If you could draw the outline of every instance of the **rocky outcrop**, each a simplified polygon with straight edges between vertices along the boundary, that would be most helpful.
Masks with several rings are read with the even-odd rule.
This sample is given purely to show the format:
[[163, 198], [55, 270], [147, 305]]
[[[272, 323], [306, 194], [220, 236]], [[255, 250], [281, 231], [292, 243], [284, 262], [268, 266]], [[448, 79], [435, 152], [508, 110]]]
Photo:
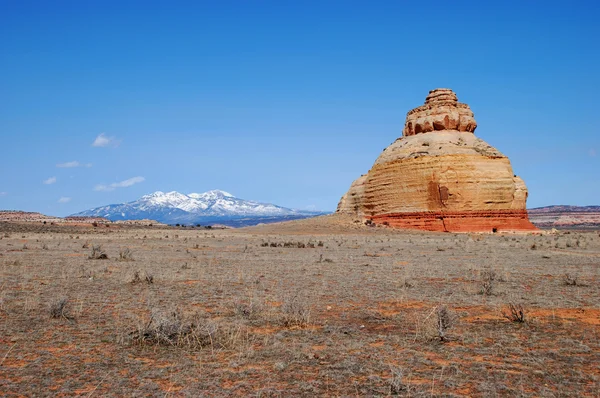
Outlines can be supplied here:
[[527, 189], [523, 180], [514, 175], [509, 159], [500, 152], [473, 134], [477, 125], [468, 105], [459, 103], [455, 94], [449, 89], [438, 89], [430, 92], [424, 105], [408, 112], [402, 138], [397, 140], [383, 151], [370, 171], [356, 180], [340, 201], [337, 211], [392, 226], [438, 231], [473, 231], [536, 230], [527, 217], [526, 207]]
[[364, 196], [364, 184], [368, 175], [364, 174], [353, 182], [350, 187], [348, 191], [340, 200], [337, 207], [337, 213], [348, 213], [357, 215], [362, 216], [362, 203]]
[[426, 99], [425, 104], [408, 112], [405, 125], [403, 132], [403, 136], [411, 136], [417, 134], [430, 132], [447, 130], [474, 133], [477, 126], [473, 113], [467, 104], [459, 103], [456, 95], [451, 89], [438, 89], [430, 91]]

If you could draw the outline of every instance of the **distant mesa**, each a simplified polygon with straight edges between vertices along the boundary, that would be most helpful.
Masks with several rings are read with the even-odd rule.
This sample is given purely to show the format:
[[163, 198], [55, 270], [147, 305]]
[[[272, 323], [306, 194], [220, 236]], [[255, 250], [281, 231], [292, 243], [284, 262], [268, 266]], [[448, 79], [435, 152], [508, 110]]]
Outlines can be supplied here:
[[369, 222], [403, 228], [436, 231], [461, 232], [532, 231], [537, 229], [529, 220], [526, 209], [527, 189], [523, 180], [514, 174], [509, 159], [496, 149], [474, 135], [477, 125], [473, 113], [467, 104], [459, 103], [456, 95], [451, 89], [436, 89], [429, 92], [424, 104], [408, 112], [402, 136], [383, 151], [369, 172], [353, 182], [349, 190], [341, 199], [336, 212], [350, 214]]

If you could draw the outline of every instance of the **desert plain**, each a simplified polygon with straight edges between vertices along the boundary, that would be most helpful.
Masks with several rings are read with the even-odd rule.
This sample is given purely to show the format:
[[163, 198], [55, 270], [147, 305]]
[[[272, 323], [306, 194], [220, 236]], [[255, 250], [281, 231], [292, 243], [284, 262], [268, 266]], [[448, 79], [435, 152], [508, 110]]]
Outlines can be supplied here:
[[598, 396], [600, 392], [600, 237], [599, 231], [542, 231], [538, 233], [462, 234], [395, 230], [384, 226], [365, 226], [339, 214], [300, 221], [238, 229], [219, 229], [101, 225], [63, 225], [0, 222], [0, 390], [2, 396], [161, 396], [165, 397], [228, 396], [278, 397], [293, 396]]

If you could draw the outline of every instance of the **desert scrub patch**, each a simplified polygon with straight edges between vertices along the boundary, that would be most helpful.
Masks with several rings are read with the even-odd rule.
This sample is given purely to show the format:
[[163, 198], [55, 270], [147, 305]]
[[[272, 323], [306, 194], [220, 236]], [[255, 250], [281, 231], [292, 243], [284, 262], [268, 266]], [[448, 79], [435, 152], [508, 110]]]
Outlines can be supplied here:
[[307, 243], [298, 241], [274, 242], [267, 241], [260, 244], [261, 247], [270, 247], [277, 248], [275, 247], [292, 248], [308, 248], [323, 247], [323, 242], [321, 241], [317, 242], [309, 241]]
[[145, 346], [171, 346], [189, 349], [202, 349], [208, 347], [212, 349], [233, 349], [249, 342], [249, 333], [245, 325], [228, 323], [209, 319], [197, 313], [186, 317], [181, 311], [177, 310], [167, 313], [155, 310], [147, 322], [142, 323], [128, 335], [134, 344]]

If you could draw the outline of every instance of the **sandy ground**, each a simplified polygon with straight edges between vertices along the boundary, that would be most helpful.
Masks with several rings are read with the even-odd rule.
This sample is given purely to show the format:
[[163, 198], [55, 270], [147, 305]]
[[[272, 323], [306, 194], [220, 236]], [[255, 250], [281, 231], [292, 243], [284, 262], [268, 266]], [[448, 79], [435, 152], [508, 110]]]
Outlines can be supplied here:
[[[361, 225], [342, 217], [327, 217], [234, 230], [103, 227], [0, 223], [0, 390], [4, 396], [294, 396], [598, 396], [600, 392], [600, 237], [598, 232], [565, 232], [529, 235], [488, 235], [408, 232]], [[523, 308], [525, 323], [511, 320], [510, 303]], [[94, 246], [100, 246], [107, 259], [89, 259]]]

